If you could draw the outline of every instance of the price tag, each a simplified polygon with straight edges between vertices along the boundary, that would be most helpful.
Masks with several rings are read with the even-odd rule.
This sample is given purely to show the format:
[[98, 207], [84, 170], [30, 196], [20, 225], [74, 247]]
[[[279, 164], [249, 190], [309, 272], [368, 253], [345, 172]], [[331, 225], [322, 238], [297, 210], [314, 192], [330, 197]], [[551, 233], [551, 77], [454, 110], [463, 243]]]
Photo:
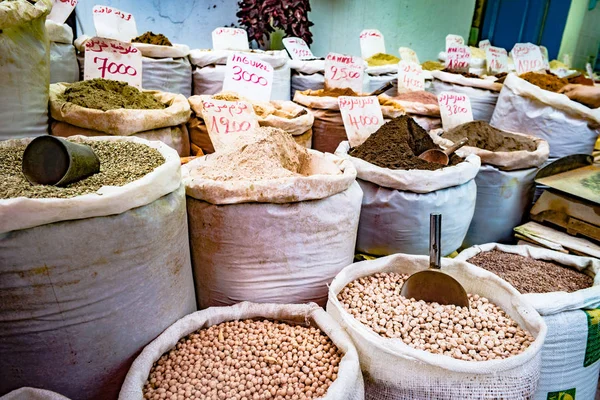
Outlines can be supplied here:
[[251, 55], [242, 53], [235, 53], [228, 56], [223, 84], [223, 91], [231, 91], [236, 92], [242, 96], [257, 101], [269, 101], [271, 96], [273, 81], [274, 70], [270, 64]]
[[364, 67], [363, 60], [358, 57], [349, 56], [336, 53], [329, 53], [325, 60], [325, 69], [324, 73], [325, 77], [325, 86], [329, 88], [350, 88], [358, 93], [362, 92]]
[[443, 129], [448, 130], [465, 123], [473, 121], [473, 117], [471, 105], [469, 97], [467, 95], [450, 92], [441, 92], [438, 96], [438, 102], [440, 107]]
[[398, 65], [398, 92], [417, 91], [421, 91], [425, 90], [425, 82], [422, 68], [419, 64], [402, 60]]
[[360, 34], [360, 40], [361, 54], [364, 59], [368, 58], [378, 53], [386, 53], [383, 34], [379, 31], [375, 29], [364, 29]]
[[478, 47], [483, 50], [485, 50], [491, 46], [491, 42], [490, 41], [486, 39], [479, 42]]
[[132, 14], [124, 12], [112, 7], [96, 5], [93, 9], [93, 19], [96, 31], [96, 36], [105, 38], [118, 40], [124, 42], [129, 42], [138, 35], [135, 20]]
[[544, 69], [544, 64], [542, 54], [539, 47], [531, 43], [516, 43], [511, 52], [515, 65], [516, 72], [520, 75], [527, 72]]
[[59, 24], [64, 24], [66, 20], [72, 12], [77, 4], [78, 0], [54, 0], [52, 9], [47, 19], [51, 20]]
[[450, 34], [446, 36], [446, 51], [448, 51], [448, 48], [452, 46], [460, 45], [464, 45], [464, 40], [461, 36], [452, 34]]
[[302, 60], [313, 59], [315, 58], [313, 54], [308, 46], [304, 40], [300, 38], [293, 37], [291, 38], [285, 38], [282, 40], [285, 47], [289, 54], [293, 60]]
[[420, 64], [418, 57], [415, 51], [409, 48], [405, 47], [400, 47], [399, 50], [400, 57], [402, 61], [412, 62], [418, 64]]
[[347, 136], [351, 147], [355, 147], [361, 144], [373, 133], [379, 129], [384, 124], [384, 120], [379, 102], [376, 96], [363, 97], [339, 96], [338, 102]]
[[229, 146], [234, 142], [236, 137], [243, 134], [251, 134], [259, 126], [257, 117], [251, 104], [247, 102], [241, 101], [208, 100], [203, 102], [202, 115], [207, 127], [210, 138], [216, 151], [222, 150]]
[[491, 46], [486, 49], [486, 62], [489, 73], [496, 74], [504, 72], [508, 72], [508, 58], [506, 49], [497, 47]]
[[545, 46], [539, 46], [541, 54], [542, 54], [542, 59], [544, 63], [544, 67], [547, 69], [550, 69], [549, 61], [549, 57], [548, 50]]
[[247, 33], [245, 30], [237, 28], [220, 27], [212, 31], [213, 50], [249, 50], [249, 42]]
[[451, 71], [464, 72], [468, 72], [470, 64], [471, 56], [471, 52], [469, 46], [459, 45], [454, 45], [447, 48], [446, 56], [445, 67]]
[[121, 42], [116, 40], [95, 37], [85, 42], [85, 57], [84, 80], [88, 80], [98, 78], [109, 79], [126, 82], [130, 85], [141, 89], [142, 85], [142, 55], [140, 51], [130, 43]]

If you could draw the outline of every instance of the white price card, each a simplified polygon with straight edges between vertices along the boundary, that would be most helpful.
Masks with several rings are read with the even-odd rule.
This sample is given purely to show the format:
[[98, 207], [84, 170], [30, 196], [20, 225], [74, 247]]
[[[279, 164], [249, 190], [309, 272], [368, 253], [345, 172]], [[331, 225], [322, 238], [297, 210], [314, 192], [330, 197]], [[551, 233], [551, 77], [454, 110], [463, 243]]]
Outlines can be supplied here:
[[470, 64], [471, 56], [471, 52], [469, 46], [459, 45], [453, 45], [447, 48], [445, 66], [448, 70], [459, 72], [468, 72]]
[[400, 47], [399, 50], [400, 57], [402, 61], [412, 62], [415, 63], [420, 64], [418, 57], [415, 51], [409, 48], [405, 47]]
[[325, 77], [325, 86], [328, 88], [349, 88], [358, 93], [362, 92], [363, 84], [364, 63], [361, 58], [335, 53], [329, 53], [325, 60], [325, 69], [324, 73]]
[[491, 46], [486, 49], [486, 62], [489, 73], [494, 74], [508, 72], [508, 58], [507, 51], [502, 48]]
[[384, 120], [378, 98], [375, 96], [362, 97], [340, 96], [338, 102], [346, 133], [351, 147], [355, 147], [361, 144], [373, 133], [379, 129], [384, 124]]
[[550, 69], [549, 61], [549, 57], [548, 50], [545, 46], [539, 46], [544, 64], [544, 68], [549, 69]]
[[126, 82], [130, 85], [141, 89], [142, 85], [142, 55], [140, 51], [130, 43], [98, 37], [94, 37], [85, 42], [85, 57], [84, 80], [88, 80], [98, 78], [109, 79]]
[[485, 40], [483, 40], [478, 43], [478, 47], [483, 50], [485, 50], [491, 46], [491, 42], [487, 39]]
[[514, 62], [516, 71], [519, 75], [527, 72], [540, 70], [544, 69], [543, 57], [539, 47], [531, 43], [516, 43], [511, 52]]
[[273, 83], [274, 68], [267, 62], [249, 54], [243, 53], [234, 53], [228, 57], [225, 71], [225, 75], [223, 83], [223, 91], [232, 91], [237, 93], [243, 97], [258, 101], [270, 101]]
[[383, 34], [379, 31], [375, 29], [364, 29], [360, 34], [360, 42], [361, 54], [362, 58], [368, 58], [378, 53], [386, 53], [384, 39]]
[[93, 20], [96, 31], [96, 36], [111, 39], [127, 42], [138, 36], [135, 19], [132, 14], [122, 11], [112, 7], [97, 5], [93, 9]]
[[438, 96], [438, 103], [439, 103], [443, 129], [446, 131], [462, 124], [473, 121], [473, 117], [471, 105], [469, 97], [467, 95], [453, 92], [441, 92]]
[[237, 136], [242, 135], [251, 135], [254, 130], [259, 126], [257, 117], [251, 104], [247, 102], [241, 101], [207, 100], [202, 102], [202, 116], [206, 124], [210, 138], [216, 151], [220, 151], [234, 143]]
[[465, 45], [464, 38], [458, 35], [450, 34], [446, 36], [446, 47], [445, 45], [446, 51], [447, 51], [449, 47], [459, 45]]
[[78, 0], [54, 0], [52, 9], [50, 13], [46, 18], [60, 24], [64, 24], [66, 20], [72, 12], [77, 4]]
[[303, 39], [294, 37], [289, 38], [285, 38], [282, 40], [285, 47], [289, 54], [293, 60], [306, 60], [315, 58], [309, 47]]
[[249, 42], [247, 33], [244, 29], [224, 27], [214, 29], [212, 33], [213, 50], [249, 50]]
[[403, 60], [398, 63], [398, 92], [417, 91], [421, 91], [425, 90], [425, 82], [422, 68], [419, 64], [412, 62], [408, 62]]

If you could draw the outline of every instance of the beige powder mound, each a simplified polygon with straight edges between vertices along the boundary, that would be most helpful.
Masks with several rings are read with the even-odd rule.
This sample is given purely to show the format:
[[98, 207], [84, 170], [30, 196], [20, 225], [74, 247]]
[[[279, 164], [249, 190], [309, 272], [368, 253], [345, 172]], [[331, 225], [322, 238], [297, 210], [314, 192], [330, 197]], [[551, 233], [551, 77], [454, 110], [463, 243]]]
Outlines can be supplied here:
[[196, 168], [195, 175], [208, 179], [219, 181], [241, 180], [256, 181], [307, 175], [309, 160], [309, 155], [306, 149], [296, 143], [290, 134], [278, 128], [266, 127], [260, 127], [255, 130], [255, 134], [251, 136], [239, 136], [231, 150], [224, 152], [219, 152], [206, 156], [206, 162]]

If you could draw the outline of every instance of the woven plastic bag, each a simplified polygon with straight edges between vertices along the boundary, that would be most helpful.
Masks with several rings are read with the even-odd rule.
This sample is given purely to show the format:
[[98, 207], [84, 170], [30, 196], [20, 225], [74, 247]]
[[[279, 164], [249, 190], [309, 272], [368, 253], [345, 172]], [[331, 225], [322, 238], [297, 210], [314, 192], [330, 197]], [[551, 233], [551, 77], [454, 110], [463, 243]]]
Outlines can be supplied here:
[[0, 118], [2, 122], [0, 129], [0, 140], [44, 135], [48, 133], [48, 90], [50, 75], [50, 51], [49, 40], [45, 25], [45, 18], [52, 8], [52, 0], [38, 0], [33, 3], [25, 0], [0, 1], [0, 53], [2, 60], [0, 67], [0, 73], [2, 77], [0, 85]]
[[137, 400], [143, 398], [143, 387], [148, 378], [153, 364], [165, 353], [172, 349], [180, 339], [198, 330], [229, 321], [260, 318], [264, 318], [283, 321], [308, 326], [315, 326], [321, 329], [344, 354], [339, 366], [338, 377], [329, 388], [325, 396], [318, 399], [325, 400], [362, 400], [364, 396], [364, 385], [357, 353], [349, 337], [323, 309], [314, 304], [293, 305], [289, 304], [259, 304], [243, 302], [229, 307], [215, 307], [193, 313], [182, 318], [167, 329], [144, 349], [134, 362], [129, 372], [119, 395], [119, 400]]
[[[174, 321], [196, 310], [185, 207], [185, 194], [180, 178], [180, 161], [176, 152], [161, 142], [150, 142], [134, 137], [87, 138], [96, 141], [129, 141], [145, 144], [158, 150], [165, 159], [165, 163], [140, 179], [120, 187], [104, 186], [96, 192], [71, 198], [14, 198], [0, 200], [0, 331], [2, 338], [0, 364], [0, 395], [24, 386], [34, 386], [55, 391], [74, 399], [99, 399], [115, 398], [132, 361], [141, 349]], [[0, 147], [27, 143], [30, 139], [0, 142]]]
[[66, 82], [69, 83], [77, 82], [79, 79], [79, 68], [75, 50], [73, 43], [73, 33], [71, 27], [66, 24], [58, 24], [51, 20], [46, 20], [46, 27], [50, 42], [50, 83]]
[[309, 150], [311, 175], [258, 181], [215, 181], [196, 176], [193, 170], [205, 162], [210, 155], [195, 160], [183, 166], [183, 181], [186, 186], [192, 260], [200, 308], [233, 304], [242, 301], [278, 303], [301, 303], [312, 301], [324, 306], [327, 298], [327, 285], [342, 268], [353, 261], [362, 192], [355, 181], [356, 171], [351, 164], [332, 155]]
[[496, 250], [541, 260], [550, 261], [578, 270], [594, 277], [593, 287], [570, 293], [560, 292], [524, 294], [523, 297], [543, 316], [548, 328], [546, 339], [542, 351], [542, 366], [539, 386], [534, 398], [535, 400], [560, 399], [594, 399], [600, 370], [600, 355], [597, 344], [600, 328], [598, 324], [600, 316], [600, 259], [570, 255], [546, 249], [523, 245], [515, 246], [488, 243], [467, 249], [460, 253], [456, 259], [466, 261], [481, 252]]
[[359, 322], [348, 313], [337, 299], [337, 295], [349, 283], [356, 279], [377, 273], [388, 272], [411, 274], [429, 268], [429, 257], [398, 254], [374, 260], [354, 263], [338, 274], [330, 286], [327, 311], [349, 334], [357, 348], [366, 386], [366, 399], [378, 400], [449, 399], [529, 399], [535, 391], [540, 372], [540, 351], [546, 335], [546, 326], [541, 317], [518, 293], [513, 287], [493, 274], [464, 262], [442, 258], [442, 270], [457, 279], [468, 293], [474, 293], [485, 297], [496, 304], [521, 326], [526, 329], [534, 336], [535, 340], [523, 353], [503, 360], [494, 360], [481, 362], [457, 360], [450, 357], [415, 349], [397, 339], [384, 338]]

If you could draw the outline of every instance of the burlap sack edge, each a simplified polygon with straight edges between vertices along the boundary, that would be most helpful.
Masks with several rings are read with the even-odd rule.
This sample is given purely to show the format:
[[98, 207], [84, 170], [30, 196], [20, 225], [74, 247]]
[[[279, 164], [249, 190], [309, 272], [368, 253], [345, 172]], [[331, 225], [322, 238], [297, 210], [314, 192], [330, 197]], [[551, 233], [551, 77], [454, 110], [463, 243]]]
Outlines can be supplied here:
[[53, 2], [52, 0], [37, 0], [35, 4], [32, 4], [27, 1], [4, 1], [0, 2], [0, 29], [7, 29], [47, 16], [50, 12], [52, 8]]
[[229, 56], [230, 55], [236, 53], [246, 54], [257, 57], [263, 61], [268, 63], [275, 69], [280, 68], [286, 64], [290, 60], [285, 50], [266, 51], [252, 50], [218, 50], [196, 49], [191, 49], [189, 55], [190, 62], [197, 67], [204, 67], [210, 65], [225, 65]]
[[501, 83], [497, 83], [493, 81], [485, 79], [471, 78], [465, 77], [459, 74], [455, 74], [441, 71], [432, 71], [431, 73], [434, 79], [437, 79], [444, 82], [449, 83], [470, 87], [488, 90], [496, 92], [500, 92], [503, 86]]
[[[338, 97], [328, 96], [312, 96], [311, 93], [316, 92], [310, 89], [302, 92], [296, 90], [293, 101], [310, 109], [313, 108], [318, 109], [339, 111]], [[380, 105], [384, 118], [394, 118], [406, 114], [406, 110], [400, 106], [397, 102], [395, 105]]]
[[143, 110], [121, 109], [105, 111], [85, 108], [62, 100], [58, 98], [71, 84], [58, 83], [50, 85], [50, 94], [49, 99], [51, 118], [83, 128], [96, 130], [111, 135], [117, 135], [126, 136], [150, 130], [185, 124], [191, 116], [190, 106], [185, 96], [166, 92], [143, 90], [144, 92], [152, 94], [160, 101], [165, 104], [169, 104], [168, 108], [156, 110]]
[[392, 189], [399, 190], [408, 191], [416, 193], [428, 193], [439, 190], [464, 184], [474, 179], [478, 172], [481, 164], [479, 157], [476, 155], [470, 155], [462, 162], [454, 166], [449, 166], [435, 171], [421, 170], [394, 170], [386, 168], [382, 168], [363, 160], [349, 155], [350, 146], [348, 141], [342, 141], [335, 152], [335, 155], [351, 162], [356, 167], [358, 179], [374, 183], [380, 186]]
[[[165, 159], [165, 163], [155, 169], [140, 179], [122, 186], [103, 186], [97, 192], [65, 199], [57, 198], [29, 198], [21, 197], [6, 199], [0, 199], [0, 233], [30, 228], [55, 222], [104, 216], [122, 213], [134, 208], [146, 205], [178, 189], [181, 185], [180, 158], [176, 151], [165, 144], [157, 141], [149, 141], [135, 137], [94, 137], [74, 136], [73, 138], [95, 141], [128, 141], [144, 144], [159, 151]], [[17, 144], [28, 144], [33, 138], [0, 141], [0, 147], [8, 147]]]
[[[536, 143], [536, 149], [533, 151], [522, 150], [516, 151], [501, 151], [495, 152], [488, 150], [470, 146], [464, 146], [455, 152], [461, 157], [465, 157], [471, 154], [479, 156], [482, 164], [486, 164], [494, 166], [506, 171], [530, 168], [539, 167], [545, 163], [548, 159], [550, 150], [548, 142], [540, 138], [525, 134], [514, 132], [504, 131], [512, 134], [526, 137]], [[444, 129], [436, 129], [428, 132], [435, 144], [445, 149], [453, 145], [455, 143], [439, 135]]]
[[[403, 273], [412, 274], [429, 268], [429, 257], [416, 255], [395, 254], [377, 259], [355, 263], [343, 269], [334, 279], [329, 287], [327, 311], [333, 306], [344, 322], [380, 351], [399, 357], [420, 362], [454, 372], [474, 374], [487, 374], [509, 370], [524, 364], [534, 359], [539, 353], [544, 343], [547, 331], [547, 326], [537, 311], [520, 295], [516, 289], [493, 273], [465, 262], [446, 258], [442, 258], [442, 268], [447, 273], [456, 277], [456, 273], [474, 276], [473, 280], [492, 280], [507, 294], [512, 297], [512, 313], [507, 310], [503, 310], [514, 319], [515, 314], [530, 325], [526, 327], [535, 338], [534, 342], [522, 353], [502, 360], [476, 361], [470, 361], [458, 360], [448, 356], [438, 355], [422, 350], [414, 349], [399, 339], [384, 338], [351, 316], [343, 307], [337, 297], [338, 293], [350, 282], [358, 277], [369, 276], [378, 272], [388, 272], [397, 271], [400, 267]], [[485, 296], [492, 301], [497, 301], [490, 296]], [[537, 336], [531, 329], [537, 330]]]
[[49, 38], [50, 42], [69, 44], [72, 44], [73, 40], [73, 33], [72, 29], [69, 25], [65, 24], [59, 24], [51, 20], [47, 19], [45, 23]]
[[279, 204], [312, 200], [317, 200], [329, 197], [347, 190], [356, 180], [356, 170], [352, 164], [347, 161], [328, 153], [322, 153], [311, 149], [307, 149], [310, 156], [321, 162], [333, 163], [335, 168], [339, 169], [342, 173], [337, 175], [321, 174], [256, 181], [233, 180], [229, 181], [219, 181], [193, 176], [192, 172], [196, 166], [202, 165], [211, 154], [196, 159], [182, 167], [182, 180], [186, 187], [186, 192], [188, 196], [217, 205], [234, 204], [253, 202], [266, 203], [275, 203]]
[[541, 315], [552, 315], [557, 313], [585, 308], [592, 309], [600, 307], [600, 260], [592, 257], [586, 257], [566, 254], [548, 249], [524, 245], [506, 245], [495, 243], [486, 243], [468, 248], [459, 253], [455, 259], [467, 262], [471, 258], [482, 252], [497, 250], [507, 253], [517, 254], [539, 260], [551, 261], [573, 268], [593, 277], [594, 282], [592, 287], [568, 293], [564, 292], [531, 293], [523, 295]]

